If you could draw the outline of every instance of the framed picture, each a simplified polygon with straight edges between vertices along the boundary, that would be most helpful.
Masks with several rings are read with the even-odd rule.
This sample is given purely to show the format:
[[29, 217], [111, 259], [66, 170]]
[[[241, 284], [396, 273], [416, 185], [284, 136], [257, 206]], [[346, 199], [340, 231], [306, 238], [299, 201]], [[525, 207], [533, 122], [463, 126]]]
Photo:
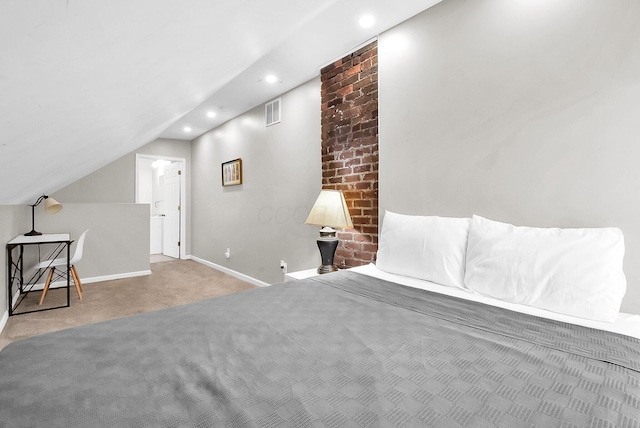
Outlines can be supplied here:
[[237, 159], [233, 160], [222, 163], [222, 186], [229, 186], [242, 184], [242, 158]]

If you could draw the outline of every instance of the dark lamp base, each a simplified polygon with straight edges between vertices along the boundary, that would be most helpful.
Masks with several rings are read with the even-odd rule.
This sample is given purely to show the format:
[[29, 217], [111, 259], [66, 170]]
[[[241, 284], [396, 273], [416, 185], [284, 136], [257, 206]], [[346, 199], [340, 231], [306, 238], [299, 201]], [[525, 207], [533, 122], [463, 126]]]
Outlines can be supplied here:
[[322, 274], [334, 272], [338, 270], [338, 268], [334, 265], [323, 265], [319, 267], [318, 266], [317, 272], [318, 274]]
[[34, 230], [31, 231], [24, 234], [26, 236], [39, 236], [43, 234]]
[[317, 244], [321, 254], [322, 264], [317, 270], [318, 273], [321, 274], [333, 272], [339, 270], [334, 264], [334, 255], [338, 245], [338, 239], [335, 235], [335, 230], [332, 235], [323, 235], [321, 232], [321, 236], [317, 239]]

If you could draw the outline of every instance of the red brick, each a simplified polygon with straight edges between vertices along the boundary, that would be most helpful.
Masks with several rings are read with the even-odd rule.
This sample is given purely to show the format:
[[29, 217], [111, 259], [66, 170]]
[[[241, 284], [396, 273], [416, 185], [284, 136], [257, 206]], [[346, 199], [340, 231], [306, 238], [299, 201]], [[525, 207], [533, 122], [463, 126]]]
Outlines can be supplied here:
[[370, 235], [366, 235], [358, 233], [354, 233], [352, 239], [355, 241], [365, 243], [375, 243]]
[[372, 206], [372, 201], [370, 200], [356, 200], [352, 202], [354, 202], [354, 206], [356, 207], [371, 208]]
[[[377, 81], [377, 67], [373, 67], [373, 61], [369, 61], [370, 62], [366, 63], [367, 65], [368, 66], [363, 68], [360, 74], [361, 79], [370, 78], [372, 83]], [[372, 91], [365, 91], [365, 93], [369, 93]]]
[[364, 250], [361, 252], [366, 253], [371, 255], [369, 257], [373, 259], [371, 260], [375, 260], [376, 253], [378, 250], [378, 246], [375, 244], [362, 244], [366, 246], [367, 246], [367, 250], [362, 249]]
[[346, 258], [353, 257], [354, 251], [347, 248], [345, 248], [345, 241], [340, 241], [336, 253], [337, 254], [341, 256]]
[[372, 154], [373, 152], [373, 148], [370, 146], [365, 146], [363, 147], [359, 147], [359, 148], [355, 150], [355, 156], [360, 157], [367, 154]]
[[356, 266], [374, 261], [378, 242], [378, 202], [377, 198], [378, 162], [378, 134], [377, 43], [375, 42], [321, 69], [321, 151], [323, 166], [323, 188], [342, 189], [355, 227], [347, 232], [338, 232], [341, 242], [336, 255], [336, 264], [346, 267]]
[[369, 164], [377, 163], [378, 161], [378, 156], [377, 154], [373, 154], [371, 155], [365, 156], [362, 158], [362, 162], [365, 163], [371, 163]]
[[[356, 167], [360, 166], [361, 162], [361, 159], [357, 157], [352, 157], [345, 161], [345, 166], [348, 167]], [[354, 171], [355, 173], [355, 168]]]
[[345, 71], [342, 77], [343, 77], [340, 81], [341, 86], [346, 86], [351, 85], [357, 82], [360, 78], [358, 74], [351, 73], [351, 70], [355, 70], [352, 68], [346, 71]]
[[355, 118], [361, 115], [361, 109], [358, 107], [354, 107], [342, 111], [340, 117], [343, 119]]
[[373, 226], [367, 226], [369, 225], [365, 226], [359, 226], [359, 228], [360, 232], [364, 233], [373, 234], [371, 235], [376, 234], [377, 236], [378, 227], [377, 225]]
[[369, 216], [373, 218], [377, 218], [377, 213], [378, 213], [376, 209], [372, 209], [368, 210], [362, 210], [362, 215], [367, 216]]
[[355, 157], [355, 151], [351, 150], [346, 150], [339, 154], [339, 159], [346, 160], [351, 159]]
[[355, 183], [354, 184], [354, 189], [357, 190], [363, 190], [370, 189], [373, 187], [373, 183], [371, 182], [363, 182], [359, 181]]
[[335, 92], [337, 96], [342, 97], [343, 97], [347, 94], [353, 91], [355, 85], [362, 85], [361, 87], [367, 86], [368, 85], [363, 85], [360, 81], [352, 85], [348, 85], [343, 87], [336, 88]]
[[355, 215], [357, 216], [351, 216], [353, 224], [356, 225], [356, 224], [360, 226], [364, 225], [368, 225], [372, 224], [371, 222], [371, 218], [369, 217], [361, 216]]
[[362, 68], [362, 64], [360, 63], [356, 63], [358, 64], [354, 64], [347, 70], [346, 70], [345, 74], [348, 76], [355, 74], [360, 72]]
[[338, 239], [342, 241], [353, 241], [354, 239], [354, 233], [338, 231]]
[[[355, 166], [353, 168], [353, 172], [356, 173], [366, 173], [371, 171], [372, 169], [372, 165], [370, 164], [365, 164], [367, 165], [363, 165]], [[365, 176], [368, 175], [372, 175], [370, 174], [365, 174]], [[362, 178], [363, 180], [367, 180], [363, 177]], [[377, 173], [376, 176], [377, 178]]]
[[354, 91], [350, 93], [346, 95], [345, 94], [344, 100], [345, 102], [349, 102], [353, 105], [358, 105], [360, 104], [356, 104], [357, 100], [358, 100], [363, 97], [362, 93], [359, 91]]
[[343, 243], [344, 248], [348, 250], [352, 250], [355, 252], [361, 252], [363, 249], [363, 244], [351, 241], [342, 241]]
[[[370, 88], [373, 85], [375, 85], [375, 83], [371, 77], [372, 76], [368, 76], [358, 81], [352, 85], [352, 90], [361, 90], [363, 94], [367, 94], [370, 93], [364, 89], [368, 87]], [[333, 86], [335, 86], [334, 84], [332, 87], [327, 90], [329, 90], [334, 91]], [[371, 91], [371, 89], [368, 90]]]
[[[330, 93], [334, 95], [338, 95], [337, 91], [342, 88], [342, 87], [339, 82], [335, 82], [326, 88], [327, 93]], [[367, 85], [362, 85], [359, 81], [357, 84], [361, 85], [357, 88], [359, 89]], [[342, 95], [340, 95], [341, 99]]]

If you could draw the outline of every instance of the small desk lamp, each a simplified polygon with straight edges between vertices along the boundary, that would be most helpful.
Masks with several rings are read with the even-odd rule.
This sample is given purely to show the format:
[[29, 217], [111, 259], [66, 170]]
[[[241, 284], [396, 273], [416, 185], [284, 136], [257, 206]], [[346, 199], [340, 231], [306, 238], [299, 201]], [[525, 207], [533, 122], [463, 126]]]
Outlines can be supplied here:
[[337, 190], [321, 190], [321, 191], [304, 224], [309, 224], [321, 226], [320, 235], [317, 239], [317, 244], [321, 254], [322, 264], [316, 271], [320, 274], [328, 273], [338, 270], [334, 263], [334, 255], [339, 242], [334, 227], [341, 228], [349, 228], [353, 227], [346, 202], [341, 191]]
[[53, 198], [46, 196], [48, 195], [43, 195], [38, 198], [35, 204], [31, 205], [32, 211], [32, 230], [24, 235], [27, 236], [33, 236], [42, 235], [42, 233], [35, 230], [35, 224], [34, 226], [35, 218], [35, 207], [39, 205], [44, 200], [44, 206], [46, 214], [54, 214], [58, 212], [62, 209], [62, 205], [57, 201]]

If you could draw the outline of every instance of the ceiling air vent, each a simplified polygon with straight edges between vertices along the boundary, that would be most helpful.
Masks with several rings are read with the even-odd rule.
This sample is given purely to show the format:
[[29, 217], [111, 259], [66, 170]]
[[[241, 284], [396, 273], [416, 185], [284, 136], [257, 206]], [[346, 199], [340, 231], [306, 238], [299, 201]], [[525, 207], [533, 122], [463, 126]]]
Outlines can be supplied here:
[[280, 122], [281, 114], [281, 108], [280, 110], [281, 103], [281, 99], [279, 98], [275, 100], [265, 104], [265, 112], [266, 126], [270, 126]]

